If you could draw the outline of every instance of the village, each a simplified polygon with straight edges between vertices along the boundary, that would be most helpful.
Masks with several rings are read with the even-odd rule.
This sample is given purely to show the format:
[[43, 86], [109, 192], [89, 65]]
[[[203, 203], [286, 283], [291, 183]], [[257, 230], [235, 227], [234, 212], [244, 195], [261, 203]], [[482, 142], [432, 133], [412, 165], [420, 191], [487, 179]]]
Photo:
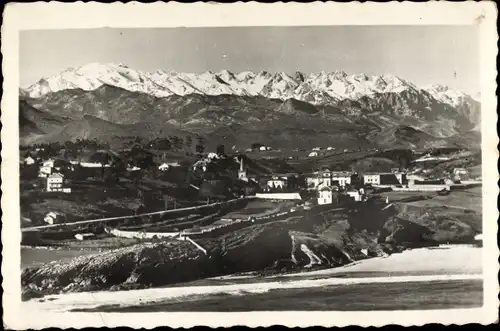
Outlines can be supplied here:
[[[153, 206], [143, 206], [143, 212], [153, 212], [175, 208], [190, 207], [242, 197], [253, 197], [258, 199], [307, 201], [316, 205], [339, 205], [346, 201], [365, 202], [369, 199], [371, 194], [390, 191], [397, 192], [435, 192], [443, 195], [448, 194], [451, 189], [480, 184], [480, 180], [473, 180], [465, 168], [454, 168], [449, 178], [431, 179], [424, 177], [425, 169], [418, 174], [403, 168], [392, 168], [388, 171], [359, 173], [347, 170], [331, 170], [326, 167], [309, 172], [290, 172], [282, 173], [275, 171], [268, 173], [250, 171], [250, 167], [244, 162], [254, 162], [247, 157], [254, 151], [270, 151], [271, 147], [258, 145], [245, 151], [249, 154], [234, 153], [228, 156], [220, 146], [217, 151], [199, 155], [192, 164], [183, 160], [168, 159], [163, 157], [156, 164], [147, 152], [137, 149], [134, 158], [128, 157], [128, 164], [117, 152], [106, 150], [97, 150], [81, 158], [70, 158], [58, 156], [45, 156], [44, 147], [37, 147], [27, 151], [21, 162], [21, 185], [29, 181], [32, 191], [40, 197], [49, 197], [54, 194], [73, 195], [83, 186], [93, 181], [102, 182], [112, 186], [119, 182], [130, 180], [137, 183], [144, 179], [145, 173], [156, 181], [171, 181], [173, 176], [181, 186], [190, 190], [189, 194], [197, 193], [201, 197], [183, 206], [179, 199], [168, 197], [163, 188], [157, 200], [163, 200], [163, 205], [158, 203]], [[433, 157], [428, 154], [417, 159], [412, 163], [421, 169], [425, 162], [446, 161], [445, 157]], [[323, 149], [315, 146], [309, 154], [306, 150], [304, 159], [313, 159], [321, 153], [331, 152], [335, 149], [330, 147]], [[60, 211], [46, 210], [42, 221], [47, 224], [54, 224]], [[29, 220], [37, 225], [43, 224], [38, 220]], [[138, 188], [139, 194], [144, 201], [144, 193]], [[346, 150], [336, 153], [340, 154], [350, 152]], [[112, 191], [111, 187], [103, 192]], [[22, 180], [28, 176], [29, 180]]]

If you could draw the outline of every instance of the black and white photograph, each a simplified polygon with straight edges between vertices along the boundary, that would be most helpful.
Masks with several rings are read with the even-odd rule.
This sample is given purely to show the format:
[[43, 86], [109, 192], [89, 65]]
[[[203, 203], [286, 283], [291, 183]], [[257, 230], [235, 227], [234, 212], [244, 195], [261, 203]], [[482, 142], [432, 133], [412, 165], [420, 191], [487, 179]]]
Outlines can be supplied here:
[[[496, 231], [496, 205], [491, 205], [485, 218], [486, 191], [496, 204], [497, 184], [489, 192], [482, 186], [498, 180], [498, 172], [485, 172], [485, 152], [496, 165], [496, 134], [486, 151], [483, 130], [496, 109], [483, 103], [496, 97], [485, 86], [482, 71], [481, 20], [447, 25], [322, 24], [247, 26], [112, 26], [18, 30], [17, 86], [12, 106], [1, 110], [15, 115], [17, 138], [10, 140], [2, 131], [2, 146], [16, 141], [16, 160], [9, 159], [18, 172], [12, 178], [19, 200], [1, 201], [3, 210], [17, 206], [20, 300], [25, 315], [35, 311], [53, 314], [80, 313], [99, 314], [166, 313], [329, 312], [437, 311], [482, 309], [492, 293], [485, 288], [485, 235], [493, 241], [491, 268], [498, 268], [496, 233], [486, 233], [485, 222]], [[487, 18], [495, 20], [496, 12], [489, 10]], [[2, 180], [8, 176], [2, 163]]]

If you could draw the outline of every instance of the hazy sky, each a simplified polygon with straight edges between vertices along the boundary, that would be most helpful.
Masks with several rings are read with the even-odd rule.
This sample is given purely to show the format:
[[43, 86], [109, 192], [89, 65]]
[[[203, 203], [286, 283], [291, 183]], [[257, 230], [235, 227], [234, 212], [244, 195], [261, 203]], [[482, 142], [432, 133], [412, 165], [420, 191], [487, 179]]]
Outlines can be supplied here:
[[20, 33], [20, 81], [22, 86], [26, 86], [44, 77], [55, 75], [69, 67], [77, 67], [92, 62], [109, 63], [123, 63], [132, 68], [148, 71], [155, 71], [159, 69], [198, 73], [209, 70], [214, 71], [225, 69], [236, 72], [248, 70], [256, 71], [265, 70], [271, 72], [282, 71], [293, 73], [298, 70], [306, 73], [324, 71], [344, 70], [349, 74], [357, 73], [376, 74], [391, 73], [414, 82], [418, 85], [434, 83], [444, 84], [474, 95], [479, 91], [479, 36], [477, 26], [332, 26], [327, 27], [254, 27], [133, 29], [47, 30], [25, 31]]

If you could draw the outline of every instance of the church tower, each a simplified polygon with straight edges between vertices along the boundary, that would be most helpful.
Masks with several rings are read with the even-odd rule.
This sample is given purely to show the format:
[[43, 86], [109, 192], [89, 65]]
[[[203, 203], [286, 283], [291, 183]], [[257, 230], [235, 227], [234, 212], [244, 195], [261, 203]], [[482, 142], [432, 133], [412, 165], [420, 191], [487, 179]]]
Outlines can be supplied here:
[[240, 157], [240, 168], [238, 172], [238, 179], [244, 181], [248, 181], [246, 169], [244, 167], [243, 159], [244, 158]]

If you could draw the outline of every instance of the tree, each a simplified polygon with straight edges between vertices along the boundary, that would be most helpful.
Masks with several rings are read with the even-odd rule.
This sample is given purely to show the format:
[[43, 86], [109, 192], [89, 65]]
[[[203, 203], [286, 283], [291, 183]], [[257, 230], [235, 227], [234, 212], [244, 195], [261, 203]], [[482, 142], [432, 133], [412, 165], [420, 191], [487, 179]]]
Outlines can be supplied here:
[[225, 155], [225, 149], [224, 145], [220, 144], [221, 145], [218, 145], [216, 149], [216, 153], [219, 155]]
[[183, 143], [182, 139], [177, 136], [173, 136], [171, 142], [174, 149], [178, 151], [178, 150], [182, 149]]
[[195, 147], [197, 153], [199, 154], [203, 154], [205, 149], [205, 142], [203, 138], [204, 137], [198, 137], [197, 140], [197, 145]]
[[192, 147], [193, 141], [191, 136], [186, 136], [185, 139], [185, 143], [188, 149], [191, 149]]
[[168, 138], [164, 138], [162, 139], [156, 139], [152, 141], [150, 145], [151, 145], [152, 148], [165, 151], [166, 150], [170, 150], [172, 149], [172, 145]]

